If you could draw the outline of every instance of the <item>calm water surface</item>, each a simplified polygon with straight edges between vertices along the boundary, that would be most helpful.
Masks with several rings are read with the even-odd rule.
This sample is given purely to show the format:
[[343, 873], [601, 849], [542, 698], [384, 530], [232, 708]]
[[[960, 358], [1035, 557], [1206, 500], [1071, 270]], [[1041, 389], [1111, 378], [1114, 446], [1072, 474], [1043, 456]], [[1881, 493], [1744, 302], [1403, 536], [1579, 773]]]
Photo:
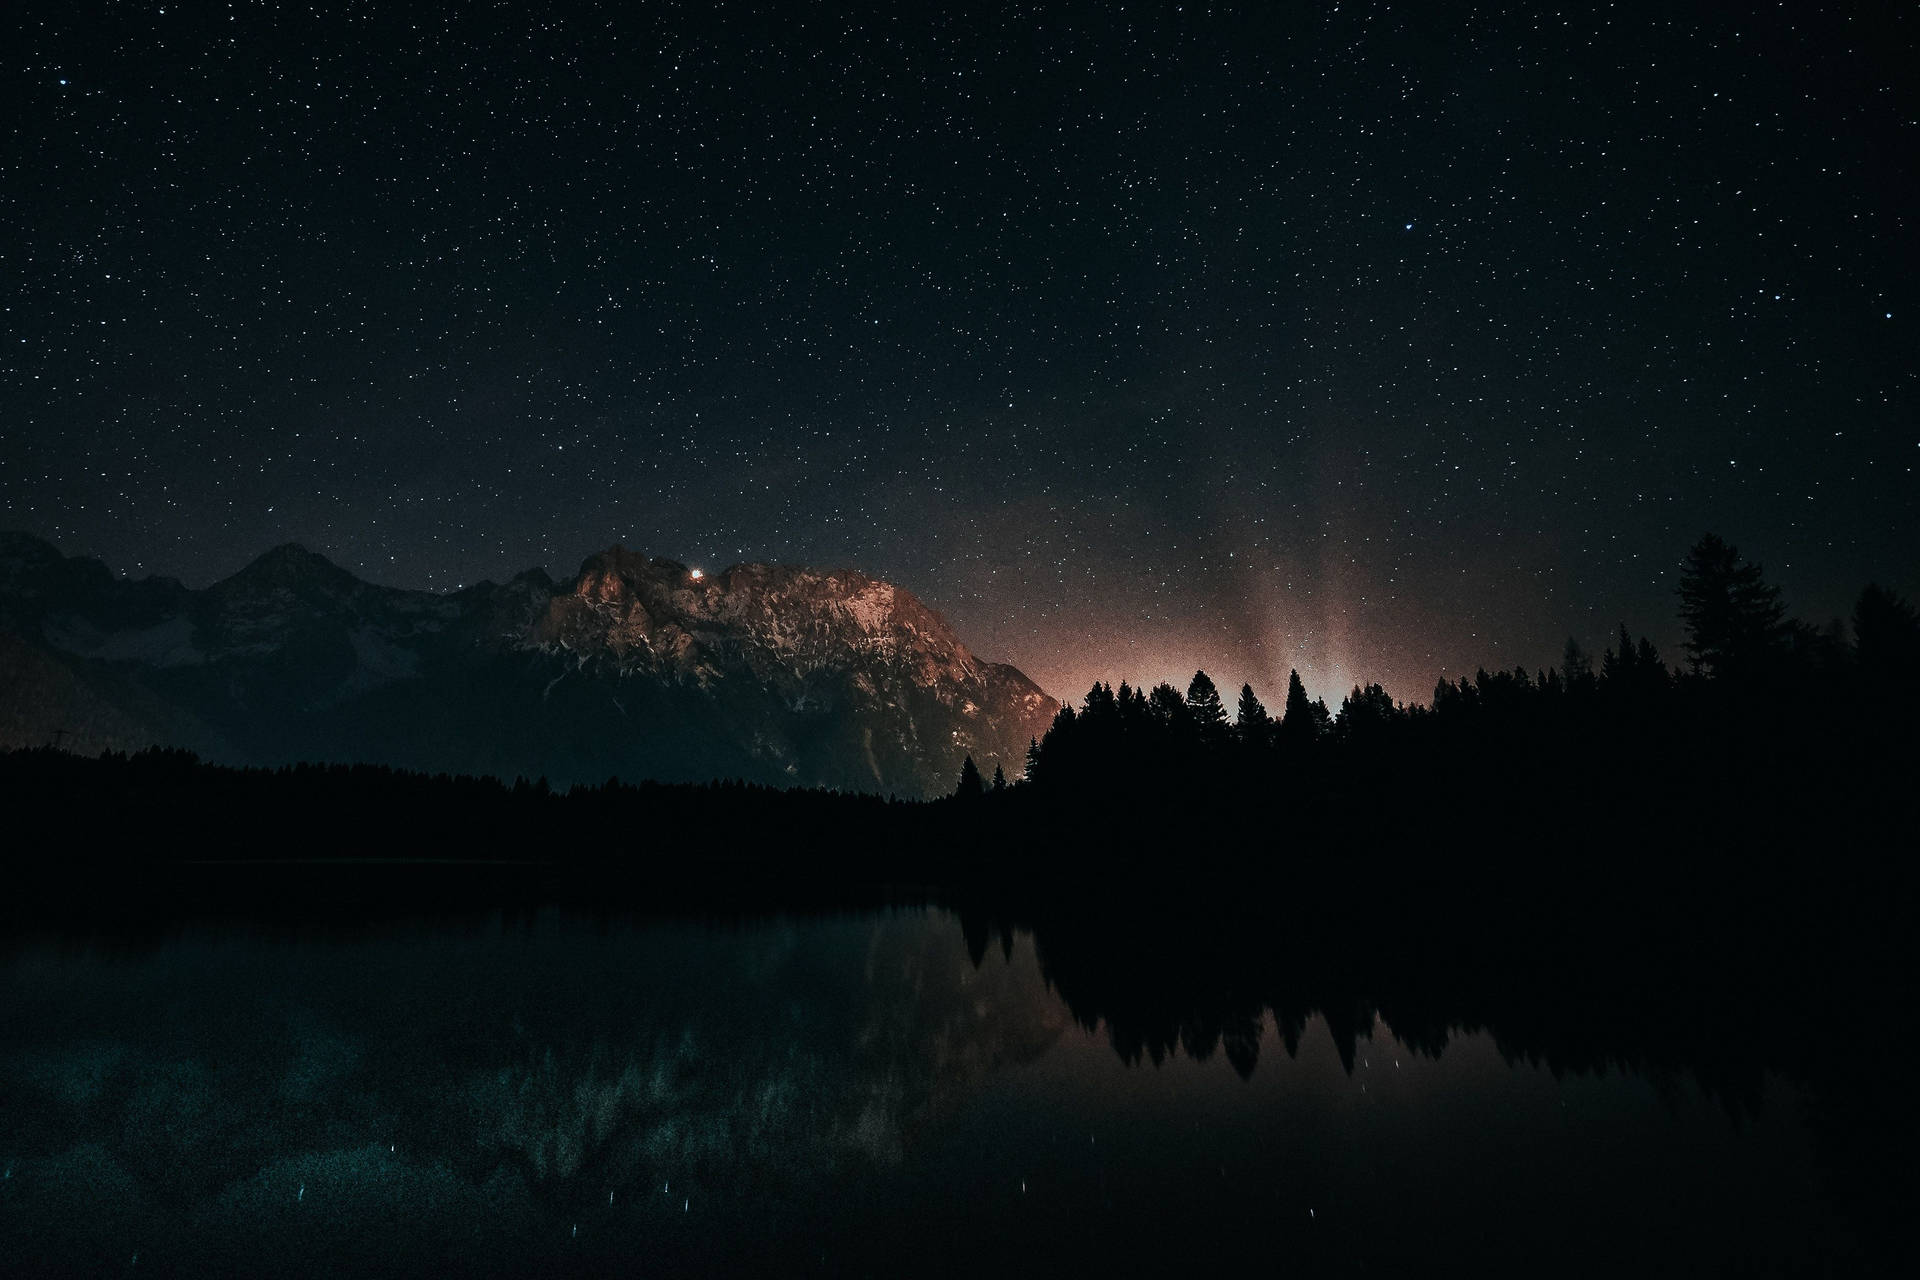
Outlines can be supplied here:
[[1790, 1271], [1843, 1247], [1847, 1228], [1826, 1205], [1804, 1099], [1774, 1075], [1739, 1103], [1705, 1093], [1687, 1074], [1563, 1073], [1504, 1054], [1494, 1034], [1462, 1029], [1416, 1053], [1383, 1021], [1294, 1018], [1189, 1019], [1183, 1046], [1147, 1043], [1062, 1001], [1057, 960], [1024, 932], [995, 938], [976, 967], [957, 917], [937, 910], [727, 923], [608, 924], [555, 913], [483, 917], [324, 937], [207, 927], [135, 944], [61, 939], [16, 942], [0, 959], [0, 1256], [11, 1273], [364, 1274], [448, 1269], [506, 1274], [803, 1272], [1133, 1271], [1146, 1262], [1342, 1271], [1406, 1265], [1532, 1273], [1638, 1263], [1669, 1270]]

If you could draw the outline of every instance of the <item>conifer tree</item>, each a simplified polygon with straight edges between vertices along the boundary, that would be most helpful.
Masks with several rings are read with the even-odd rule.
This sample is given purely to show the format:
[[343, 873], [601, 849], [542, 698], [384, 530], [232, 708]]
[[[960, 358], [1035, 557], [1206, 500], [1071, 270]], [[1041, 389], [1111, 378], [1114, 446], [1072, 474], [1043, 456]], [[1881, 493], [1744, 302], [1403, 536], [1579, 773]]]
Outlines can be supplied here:
[[1211, 735], [1225, 729], [1227, 722], [1222, 700], [1214, 683], [1203, 670], [1197, 670], [1189, 686], [1186, 698], [1188, 709], [1194, 721], [1203, 733]]
[[1243, 684], [1237, 705], [1236, 728], [1244, 742], [1252, 746], [1264, 745], [1271, 731], [1271, 716], [1252, 690], [1250, 684]]
[[1282, 736], [1288, 741], [1298, 743], [1310, 742], [1317, 735], [1318, 725], [1314, 710], [1307, 696], [1297, 670], [1290, 670], [1288, 689], [1281, 726]]
[[1083, 717], [1098, 720], [1112, 716], [1117, 711], [1117, 699], [1111, 686], [1100, 682], [1094, 682], [1085, 700], [1081, 713]]
[[1870, 583], [1858, 597], [1853, 616], [1855, 659], [1863, 670], [1872, 676], [1905, 685], [1912, 685], [1920, 674], [1920, 613], [1901, 595]]
[[964, 758], [955, 795], [962, 800], [971, 800], [980, 798], [984, 793], [983, 780], [970, 754]]
[[1325, 737], [1332, 731], [1333, 715], [1323, 698], [1316, 698], [1310, 703], [1315, 737]]
[[1618, 637], [1618, 648], [1610, 647], [1604, 650], [1601, 667], [1601, 680], [1616, 694], [1636, 683], [1637, 659], [1631, 637], [1623, 621], [1619, 626]]
[[1184, 726], [1189, 721], [1189, 713], [1185, 701], [1177, 688], [1163, 682], [1154, 687], [1149, 696], [1148, 705], [1155, 718], [1165, 725], [1172, 727]]
[[1760, 566], [1743, 562], [1735, 548], [1709, 532], [1687, 554], [1679, 587], [1682, 619], [1687, 629], [1686, 648], [1695, 671], [1711, 676], [1747, 676], [1761, 669], [1783, 649], [1789, 631], [1778, 589], [1765, 583]]
[[1564, 686], [1569, 693], [1578, 695], [1588, 693], [1595, 687], [1596, 679], [1591, 658], [1574, 637], [1569, 636], [1563, 649], [1561, 672]]
[[1390, 697], [1377, 682], [1363, 686], [1356, 685], [1345, 699], [1335, 719], [1335, 727], [1346, 741], [1367, 741], [1391, 724], [1400, 714]]
[[1669, 673], [1656, 648], [1649, 639], [1643, 636], [1638, 642], [1635, 661], [1637, 677], [1644, 687], [1655, 690], [1664, 689], [1669, 683]]

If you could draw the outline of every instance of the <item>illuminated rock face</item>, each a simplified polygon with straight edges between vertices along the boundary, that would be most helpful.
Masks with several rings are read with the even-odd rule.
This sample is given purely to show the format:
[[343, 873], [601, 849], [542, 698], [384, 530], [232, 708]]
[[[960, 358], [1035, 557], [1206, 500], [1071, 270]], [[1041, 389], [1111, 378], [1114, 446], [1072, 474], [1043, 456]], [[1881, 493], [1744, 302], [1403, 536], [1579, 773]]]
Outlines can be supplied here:
[[170, 742], [238, 761], [367, 760], [416, 768], [548, 777], [557, 782], [725, 777], [915, 795], [948, 790], [964, 756], [1017, 775], [1029, 737], [1043, 733], [1058, 705], [1013, 667], [978, 660], [940, 617], [906, 591], [856, 572], [745, 564], [711, 575], [615, 547], [589, 558], [572, 581], [556, 583], [539, 570], [445, 595], [377, 587], [298, 547], [276, 548], [234, 576], [199, 592], [167, 580], [119, 581], [96, 562], [66, 559], [46, 544], [14, 535], [0, 540], [0, 632], [23, 656], [14, 686], [0, 686], [0, 745], [36, 745], [67, 729], [67, 744], [86, 751]]
[[749, 564], [697, 579], [686, 566], [613, 548], [587, 559], [570, 588], [557, 590], [529, 630], [526, 648], [569, 660], [579, 672], [619, 683], [636, 677], [708, 693], [750, 737], [752, 754], [791, 781], [914, 794], [943, 790], [969, 753], [990, 772], [995, 763], [1016, 774], [1029, 738], [1044, 732], [1058, 705], [1013, 667], [978, 660], [944, 621], [910, 593], [857, 572]]
[[588, 559], [571, 589], [555, 593], [531, 634], [534, 643], [589, 655], [612, 652], [627, 666], [671, 671], [700, 680], [719, 678], [738, 660], [773, 675], [845, 668], [865, 659], [898, 666], [921, 684], [980, 680], [983, 666], [943, 621], [907, 592], [852, 571], [826, 573], [790, 566], [741, 565], [714, 577], [693, 578], [684, 566], [665, 560], [646, 560], [617, 547]]

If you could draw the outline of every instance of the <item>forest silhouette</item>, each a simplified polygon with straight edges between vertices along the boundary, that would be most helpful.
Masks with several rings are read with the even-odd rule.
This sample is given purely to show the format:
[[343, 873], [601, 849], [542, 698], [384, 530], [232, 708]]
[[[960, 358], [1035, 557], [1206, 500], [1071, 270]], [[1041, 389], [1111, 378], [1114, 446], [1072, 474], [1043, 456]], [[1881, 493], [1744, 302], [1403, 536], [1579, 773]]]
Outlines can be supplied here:
[[[1395, 703], [1377, 683], [1353, 687], [1336, 712], [1307, 696], [1297, 671], [1290, 673], [1282, 714], [1272, 716], [1250, 686], [1241, 687], [1232, 721], [1207, 673], [1197, 671], [1185, 694], [1172, 686], [1093, 685], [1079, 708], [1063, 708], [1046, 736], [1029, 747], [1027, 778], [1047, 789], [1084, 792], [1130, 776], [1190, 792], [1277, 783], [1297, 791], [1304, 781], [1337, 788], [1357, 774], [1448, 779], [1467, 769], [1506, 791], [1499, 805], [1474, 800], [1482, 818], [1526, 800], [1503, 785], [1541, 762], [1568, 773], [1549, 789], [1568, 802], [1600, 782], [1674, 767], [1704, 782], [1730, 764], [1803, 764], [1825, 777], [1835, 762], [1858, 763], [1873, 773], [1876, 761], [1913, 753], [1912, 701], [1920, 686], [1920, 617], [1909, 602], [1874, 585], [1862, 591], [1851, 623], [1818, 628], [1788, 619], [1777, 590], [1723, 541], [1708, 534], [1689, 553], [1679, 593], [1688, 660], [1671, 668], [1648, 639], [1634, 637], [1624, 623], [1597, 661], [1570, 637], [1556, 667], [1487, 671], [1435, 684], [1430, 704]], [[1610, 797], [1634, 804], [1662, 794], [1658, 787]], [[1695, 787], [1695, 809], [1715, 808], [1711, 792]]]

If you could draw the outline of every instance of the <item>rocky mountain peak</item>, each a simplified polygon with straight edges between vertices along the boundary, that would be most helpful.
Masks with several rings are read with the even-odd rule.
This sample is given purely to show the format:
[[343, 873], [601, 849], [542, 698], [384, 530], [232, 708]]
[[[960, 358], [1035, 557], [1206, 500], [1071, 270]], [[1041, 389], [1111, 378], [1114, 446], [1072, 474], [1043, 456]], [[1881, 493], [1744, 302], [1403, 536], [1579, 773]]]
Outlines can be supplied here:
[[617, 544], [584, 560], [570, 590], [572, 594], [582, 599], [603, 604], [642, 599], [673, 590], [676, 586], [697, 584], [687, 566], [671, 560], [647, 557]]
[[226, 586], [269, 587], [281, 586], [328, 585], [343, 586], [360, 582], [353, 575], [324, 556], [296, 543], [290, 542], [276, 546], [259, 556], [230, 577], [215, 585], [215, 589]]
[[342, 616], [356, 612], [378, 598], [407, 595], [365, 583], [324, 556], [295, 543], [286, 543], [269, 550], [229, 577], [214, 584], [205, 592], [228, 642], [256, 643], [270, 632], [283, 630], [300, 618]]
[[585, 658], [609, 654], [622, 665], [672, 666], [697, 675], [710, 660], [747, 655], [805, 670], [876, 660], [912, 667], [919, 684], [972, 678], [980, 665], [943, 619], [904, 589], [855, 571], [823, 571], [797, 566], [746, 562], [706, 576], [677, 561], [645, 557], [618, 545], [587, 559], [571, 586], [555, 594], [534, 631], [534, 642], [572, 651]]

